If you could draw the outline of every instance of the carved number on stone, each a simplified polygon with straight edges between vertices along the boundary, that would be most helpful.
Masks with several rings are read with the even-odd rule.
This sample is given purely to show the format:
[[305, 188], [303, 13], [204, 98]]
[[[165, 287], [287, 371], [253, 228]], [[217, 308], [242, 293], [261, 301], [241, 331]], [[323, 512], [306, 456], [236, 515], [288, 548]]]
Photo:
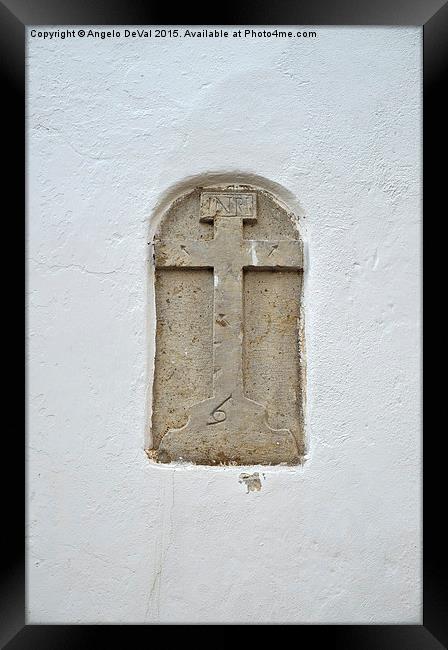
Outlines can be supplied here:
[[214, 424], [225, 421], [227, 416], [224, 410], [221, 410], [221, 408], [227, 401], [231, 399], [232, 395], [229, 395], [229, 397], [219, 404], [216, 408], [210, 415], [212, 419], [207, 422], [208, 425], [213, 424]]

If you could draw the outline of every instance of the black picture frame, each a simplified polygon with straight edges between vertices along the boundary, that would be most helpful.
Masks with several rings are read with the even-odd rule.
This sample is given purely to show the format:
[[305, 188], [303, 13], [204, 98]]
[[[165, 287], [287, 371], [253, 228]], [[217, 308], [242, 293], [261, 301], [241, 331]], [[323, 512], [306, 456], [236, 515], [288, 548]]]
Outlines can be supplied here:
[[[17, 241], [20, 248], [25, 236], [25, 220], [16, 213], [25, 210], [25, 131], [24, 127], [25, 83], [25, 28], [29, 25], [277, 25], [422, 25], [424, 44], [424, 149], [423, 153], [424, 213], [433, 225], [439, 222], [446, 201], [444, 195], [445, 165], [437, 163], [443, 144], [447, 106], [443, 100], [448, 58], [448, 4], [441, 0], [378, 0], [374, 3], [364, 0], [315, 0], [300, 4], [283, 0], [271, 4], [265, 0], [255, 3], [227, 5], [220, 16], [210, 16], [211, 9], [181, 5], [173, 23], [172, 7], [142, 1], [131, 3], [124, 0], [104, 0], [89, 4], [67, 0], [42, 1], [11, 0], [0, 4], [0, 61], [5, 115], [3, 132], [4, 156], [8, 156], [5, 183], [12, 208], [3, 221], [5, 242]], [[314, 643], [327, 641], [332, 647], [380, 649], [399, 648], [410, 650], [438, 649], [448, 646], [447, 603], [444, 589], [446, 582], [446, 542], [442, 531], [441, 502], [445, 455], [440, 451], [439, 440], [442, 430], [437, 428], [437, 437], [429, 435], [424, 444], [424, 614], [422, 625], [373, 625], [301, 626], [300, 643], [311, 635]], [[147, 626], [25, 625], [25, 580], [23, 507], [24, 501], [24, 438], [15, 433], [18, 421], [16, 417], [14, 426], [5, 430], [4, 467], [12, 469], [10, 473], [4, 472], [4, 506], [3, 521], [9, 533], [2, 536], [7, 545], [2, 555], [0, 602], [0, 645], [11, 650], [26, 648], [41, 649], [105, 646], [105, 633], [111, 630], [115, 642], [130, 645], [131, 630], [139, 628], [145, 635]], [[21, 313], [17, 290], [9, 284], [4, 289], [7, 301], [14, 306], [16, 313]], [[433, 252], [430, 259], [443, 259], [444, 251], [440, 248], [440, 256]], [[12, 336], [20, 337], [24, 330], [15, 327]]]

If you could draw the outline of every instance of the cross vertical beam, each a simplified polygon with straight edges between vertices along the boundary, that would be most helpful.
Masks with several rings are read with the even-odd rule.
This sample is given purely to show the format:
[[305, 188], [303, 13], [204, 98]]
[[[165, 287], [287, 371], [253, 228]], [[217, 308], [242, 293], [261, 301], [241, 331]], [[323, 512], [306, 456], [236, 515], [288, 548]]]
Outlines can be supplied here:
[[236, 218], [216, 217], [215, 222], [215, 250], [221, 253], [215, 257], [214, 274], [214, 393], [225, 398], [230, 395], [234, 397], [243, 395], [242, 354], [243, 328], [243, 268], [240, 249], [242, 237], [243, 218]]

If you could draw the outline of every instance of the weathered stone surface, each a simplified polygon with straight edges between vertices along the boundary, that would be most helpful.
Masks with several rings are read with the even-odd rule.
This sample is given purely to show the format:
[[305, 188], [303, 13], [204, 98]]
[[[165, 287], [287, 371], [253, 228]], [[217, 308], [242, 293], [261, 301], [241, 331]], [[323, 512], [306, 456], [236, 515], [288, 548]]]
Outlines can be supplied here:
[[302, 410], [303, 390], [300, 381], [300, 299], [303, 261], [301, 240], [290, 216], [269, 194], [251, 188], [198, 188], [173, 204], [162, 223], [154, 242], [157, 324], [152, 426], [153, 448], [148, 454], [160, 462], [186, 461], [207, 465], [228, 464], [232, 465], [298, 463], [304, 451]]

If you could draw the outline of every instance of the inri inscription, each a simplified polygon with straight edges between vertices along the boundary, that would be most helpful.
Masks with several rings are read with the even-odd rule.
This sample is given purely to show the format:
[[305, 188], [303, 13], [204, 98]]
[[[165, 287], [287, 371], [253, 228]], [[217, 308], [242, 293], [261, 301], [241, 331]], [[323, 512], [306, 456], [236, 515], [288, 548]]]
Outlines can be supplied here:
[[153, 448], [147, 453], [160, 462], [187, 461], [203, 465], [296, 464], [304, 453], [303, 430], [303, 403], [300, 306], [303, 260], [301, 239], [289, 214], [265, 191], [233, 187], [229, 189], [197, 189], [174, 203], [166, 215], [154, 240], [157, 324], [155, 369], [152, 410], [152, 432]]

